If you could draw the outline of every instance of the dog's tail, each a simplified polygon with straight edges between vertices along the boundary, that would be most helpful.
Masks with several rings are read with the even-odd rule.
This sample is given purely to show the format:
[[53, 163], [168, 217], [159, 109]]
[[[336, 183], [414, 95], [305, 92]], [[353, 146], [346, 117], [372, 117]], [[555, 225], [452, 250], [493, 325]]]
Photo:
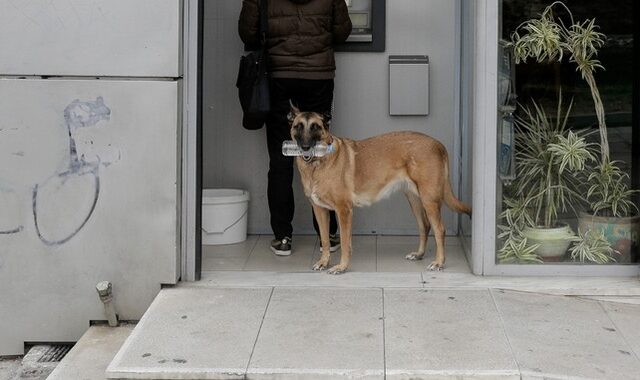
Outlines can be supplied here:
[[444, 200], [448, 207], [454, 211], [460, 213], [465, 213], [471, 217], [472, 211], [470, 207], [457, 199], [452, 189], [449, 174], [449, 165], [448, 160], [445, 156], [444, 165], [444, 172], [445, 176], [444, 181]]

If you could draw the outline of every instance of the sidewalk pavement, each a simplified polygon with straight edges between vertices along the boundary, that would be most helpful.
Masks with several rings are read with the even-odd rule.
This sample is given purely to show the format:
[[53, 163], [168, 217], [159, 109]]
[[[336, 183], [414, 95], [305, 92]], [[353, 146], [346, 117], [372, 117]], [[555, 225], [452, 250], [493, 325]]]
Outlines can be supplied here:
[[[202, 281], [162, 290], [138, 325], [124, 325], [115, 329], [104, 326], [92, 326], [50, 376], [51, 380], [97, 380], [111, 378], [136, 379], [340, 379], [640, 379], [640, 303], [638, 279], [588, 278], [528, 278], [524, 280], [495, 278], [470, 278], [439, 274], [411, 278], [410, 274], [348, 274], [340, 277], [299, 273], [221, 273], [206, 275]], [[19, 360], [0, 360], [0, 380], [23, 379]]]
[[364, 288], [296, 287], [250, 287], [242, 288], [182, 286], [162, 291], [114, 359], [107, 372], [110, 378], [187, 379], [243, 378], [252, 379], [478, 379], [640, 379], [640, 305], [614, 303], [570, 297], [517, 292], [495, 289]]
[[5, 359], [0, 359], [0, 380], [10, 380], [14, 379], [20, 368], [21, 358], [7, 358]]

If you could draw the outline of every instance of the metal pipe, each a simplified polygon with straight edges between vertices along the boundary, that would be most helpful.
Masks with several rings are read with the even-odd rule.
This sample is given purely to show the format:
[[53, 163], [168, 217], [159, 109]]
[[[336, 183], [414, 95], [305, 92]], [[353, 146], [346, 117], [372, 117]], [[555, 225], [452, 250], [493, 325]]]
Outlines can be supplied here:
[[118, 320], [115, 308], [112, 302], [113, 297], [112, 292], [112, 284], [108, 281], [102, 281], [97, 284], [96, 287], [100, 299], [104, 305], [105, 313], [110, 327], [114, 327], [118, 326]]

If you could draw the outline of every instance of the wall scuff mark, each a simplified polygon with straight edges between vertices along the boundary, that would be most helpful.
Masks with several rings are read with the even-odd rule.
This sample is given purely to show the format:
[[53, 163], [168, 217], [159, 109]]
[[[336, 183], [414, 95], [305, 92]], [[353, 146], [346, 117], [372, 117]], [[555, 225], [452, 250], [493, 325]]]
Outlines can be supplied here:
[[[52, 175], [31, 185], [31, 201], [32, 213], [36, 233], [41, 242], [47, 245], [60, 245], [66, 243], [79, 233], [90, 219], [96, 208], [100, 193], [100, 166], [106, 167], [118, 161], [121, 156], [121, 152], [110, 144], [102, 150], [94, 145], [94, 137], [86, 131], [92, 127], [100, 127], [101, 122], [109, 122], [112, 110], [106, 106], [102, 97], [98, 96], [95, 101], [86, 101], [74, 100], [63, 110], [68, 148], [60, 150], [53, 149], [54, 152], [64, 152], [59, 161], [67, 164]], [[0, 179], [0, 201], [5, 204], [16, 204], [16, 192], [21, 190], [19, 185], [11, 186], [11, 181]], [[3, 230], [0, 227], [0, 235], [16, 234], [25, 230], [23, 225]], [[23, 151], [13, 152], [13, 156], [24, 157], [28, 154]], [[63, 210], [65, 214], [61, 219], [59, 210]]]

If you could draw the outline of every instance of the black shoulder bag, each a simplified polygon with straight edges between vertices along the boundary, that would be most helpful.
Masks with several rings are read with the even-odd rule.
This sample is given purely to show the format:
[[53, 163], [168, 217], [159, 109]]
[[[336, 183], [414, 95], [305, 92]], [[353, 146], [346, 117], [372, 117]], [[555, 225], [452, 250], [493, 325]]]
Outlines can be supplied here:
[[258, 50], [249, 53], [241, 58], [239, 70], [236, 85], [239, 91], [239, 98], [243, 112], [243, 117], [242, 124], [245, 129], [252, 130], [258, 130], [263, 126], [270, 111], [269, 79], [267, 65], [266, 38], [268, 27], [267, 0], [259, 0], [259, 27], [258, 31], [260, 39], [260, 46]]

